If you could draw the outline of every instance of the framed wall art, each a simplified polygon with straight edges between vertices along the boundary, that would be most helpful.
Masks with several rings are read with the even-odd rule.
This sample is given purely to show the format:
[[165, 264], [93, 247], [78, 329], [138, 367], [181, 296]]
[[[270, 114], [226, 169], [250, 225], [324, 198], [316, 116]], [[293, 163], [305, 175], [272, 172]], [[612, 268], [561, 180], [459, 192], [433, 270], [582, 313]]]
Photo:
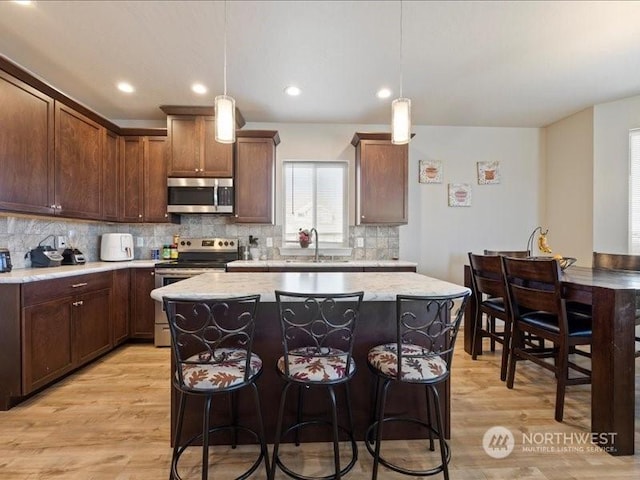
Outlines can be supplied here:
[[442, 183], [442, 162], [435, 160], [419, 160], [419, 183]]
[[460, 207], [471, 206], [471, 194], [472, 192], [470, 184], [462, 183], [452, 183], [448, 185], [448, 205], [452, 207]]
[[498, 161], [494, 161], [490, 162], [477, 162], [478, 178], [478, 184], [496, 184], [500, 183], [500, 165]]

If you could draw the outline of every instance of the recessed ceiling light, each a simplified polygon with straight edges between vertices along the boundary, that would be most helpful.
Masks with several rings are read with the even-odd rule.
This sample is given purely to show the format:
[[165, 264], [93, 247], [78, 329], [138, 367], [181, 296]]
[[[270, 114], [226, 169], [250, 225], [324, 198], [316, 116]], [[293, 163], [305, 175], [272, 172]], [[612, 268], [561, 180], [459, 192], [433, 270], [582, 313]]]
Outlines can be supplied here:
[[376, 94], [378, 98], [383, 99], [388, 98], [391, 96], [391, 92], [390, 89], [386, 88], [381, 88]]
[[30, 6], [36, 3], [30, 0], [13, 0], [13, 3], [16, 3], [20, 5], [26, 6]]
[[191, 88], [193, 92], [199, 94], [203, 94], [207, 93], [208, 90], [207, 89], [204, 85], [199, 83], [194, 83]]
[[287, 86], [284, 91], [285, 91], [285, 93], [291, 96], [296, 96], [300, 95], [301, 91], [299, 87], [295, 86], [291, 85], [292, 86]]
[[127, 93], [132, 93], [135, 91], [134, 87], [130, 84], [126, 82], [120, 82], [117, 84], [117, 88], [121, 91]]

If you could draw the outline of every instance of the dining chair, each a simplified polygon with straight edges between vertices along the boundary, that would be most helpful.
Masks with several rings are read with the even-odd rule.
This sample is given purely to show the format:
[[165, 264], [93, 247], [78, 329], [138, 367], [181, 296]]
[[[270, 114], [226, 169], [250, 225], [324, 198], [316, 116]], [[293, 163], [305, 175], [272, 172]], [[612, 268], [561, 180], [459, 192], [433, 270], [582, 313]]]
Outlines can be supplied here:
[[[528, 258], [532, 253], [528, 250], [492, 250], [484, 249], [484, 255], [497, 255], [514, 257], [519, 258]], [[495, 331], [495, 318], [489, 317], [487, 327], [491, 331]], [[490, 349], [493, 353], [495, 351], [496, 341], [497, 340], [490, 336]]]
[[[502, 270], [502, 263], [499, 255], [480, 255], [469, 252], [468, 256], [471, 271], [472, 289], [476, 302], [476, 308], [474, 314], [475, 327], [473, 331], [472, 354], [472, 359], [476, 361], [478, 354], [482, 354], [482, 339], [488, 337], [491, 341], [491, 350], [494, 351], [496, 342], [502, 345], [500, 377], [503, 382], [506, 378], [511, 331], [511, 316], [509, 310], [505, 285]], [[504, 324], [500, 330], [496, 329], [496, 319], [501, 320]]]
[[[283, 354], [276, 363], [277, 372], [284, 381], [278, 413], [269, 480], [275, 479], [276, 466], [291, 478], [308, 480], [313, 478], [324, 479], [339, 479], [352, 469], [358, 458], [357, 444], [355, 440], [349, 390], [349, 383], [356, 371], [353, 350], [355, 331], [364, 292], [338, 293], [317, 293], [311, 294], [276, 290], [275, 294], [282, 336]], [[295, 445], [300, 446], [299, 437], [302, 430], [309, 427], [330, 427], [333, 445], [333, 473], [316, 478], [293, 470], [292, 466], [286, 464], [280, 454], [280, 446], [292, 433]], [[305, 418], [303, 396], [311, 389], [326, 389], [329, 401], [329, 416]], [[297, 387], [296, 421], [285, 427], [284, 418], [288, 393], [292, 387]], [[339, 424], [335, 386], [344, 386], [348, 423], [346, 427]], [[351, 448], [351, 456], [346, 466], [341, 466], [339, 446], [341, 432], [345, 433]]]
[[[501, 257], [509, 302], [512, 313], [512, 328], [511, 347], [507, 377], [507, 388], [513, 389], [517, 361], [529, 360], [553, 372], [557, 381], [556, 394], [555, 419], [561, 422], [563, 418], [566, 385], [589, 384], [591, 380], [590, 370], [570, 360], [570, 354], [581, 354], [575, 347], [581, 345], [591, 345], [592, 333], [592, 319], [590, 315], [579, 310], [568, 310], [562, 294], [562, 288], [560, 280], [560, 265], [556, 259], [520, 259], [509, 257]], [[544, 348], [527, 345], [524, 340], [526, 332], [551, 342], [553, 346]], [[569, 373], [575, 371], [580, 375], [571, 377]]]
[[513, 257], [518, 258], [526, 258], [531, 256], [531, 252], [528, 250], [490, 250], [484, 249], [484, 255], [496, 255]]
[[[371, 480], [377, 480], [379, 463], [399, 473], [412, 476], [428, 476], [443, 473], [445, 480], [449, 478], [448, 464], [451, 457], [451, 450], [444, 433], [438, 388], [450, 378], [454, 347], [469, 291], [458, 295], [440, 296], [424, 296], [396, 295], [396, 338], [394, 342], [377, 345], [368, 351], [368, 367], [375, 377], [374, 417], [365, 434], [365, 445], [374, 460]], [[435, 451], [434, 435], [438, 441], [440, 454], [438, 460], [431, 460], [425, 451], [424, 462], [434, 466], [427, 468], [408, 465], [408, 461], [392, 460], [381, 453], [385, 425], [399, 422], [412, 424], [427, 431], [429, 439], [429, 451]], [[402, 384], [425, 388], [426, 409], [422, 414], [390, 413], [385, 411], [387, 395], [392, 384]]]
[[[640, 255], [606, 253], [600, 252], [593, 252], [592, 264], [593, 268], [609, 270], [634, 271], [640, 271]], [[640, 294], [636, 294], [635, 322], [637, 328], [640, 324]], [[640, 343], [640, 337], [636, 332], [635, 339], [635, 343]], [[637, 348], [635, 354], [636, 358], [640, 357], [640, 348]]]
[[[171, 347], [175, 362], [175, 372], [172, 376], [172, 383], [179, 392], [180, 397], [169, 478], [173, 480], [181, 480], [178, 470], [179, 460], [184, 452], [197, 442], [202, 442], [201, 479], [209, 479], [209, 452], [210, 436], [222, 432], [231, 432], [232, 448], [236, 446], [239, 434], [246, 435], [248, 441], [260, 443], [259, 453], [255, 460], [239, 478], [247, 478], [264, 462], [267, 475], [270, 469], [259, 397], [256, 382], [263, 370], [262, 359], [252, 351], [256, 314], [260, 294], [242, 297], [210, 299], [183, 299], [164, 297], [163, 301], [171, 335]], [[182, 431], [187, 397], [204, 397], [204, 409], [202, 415], [202, 431], [182, 442]], [[248, 387], [253, 393], [255, 413], [258, 420], [257, 430], [241, 425], [238, 420], [238, 392]], [[231, 420], [228, 424], [211, 426], [210, 421], [212, 398], [223, 394], [230, 398], [232, 409]]]

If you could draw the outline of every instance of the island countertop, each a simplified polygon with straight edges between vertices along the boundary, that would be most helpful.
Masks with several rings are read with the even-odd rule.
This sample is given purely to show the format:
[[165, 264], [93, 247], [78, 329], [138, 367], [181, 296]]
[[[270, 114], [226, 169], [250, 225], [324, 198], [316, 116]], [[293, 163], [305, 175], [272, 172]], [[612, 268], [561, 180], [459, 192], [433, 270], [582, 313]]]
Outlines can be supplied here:
[[252, 273], [230, 272], [214, 272], [203, 274], [153, 290], [150, 296], [157, 301], [162, 301], [162, 297], [185, 298], [226, 297], [256, 294], [261, 294], [261, 302], [275, 302], [274, 290], [279, 290], [306, 293], [332, 293], [364, 291], [364, 301], [395, 301], [396, 294], [417, 295], [450, 295], [469, 292], [469, 288], [420, 274], [407, 272], [381, 272], [377, 273], [343, 272], [256, 272]]

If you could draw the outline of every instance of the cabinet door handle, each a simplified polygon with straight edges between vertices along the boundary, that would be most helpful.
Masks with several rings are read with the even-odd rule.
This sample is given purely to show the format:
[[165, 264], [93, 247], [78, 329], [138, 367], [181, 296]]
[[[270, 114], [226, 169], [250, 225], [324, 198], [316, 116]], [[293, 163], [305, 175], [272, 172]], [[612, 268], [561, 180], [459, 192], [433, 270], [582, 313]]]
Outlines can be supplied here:
[[82, 287], [88, 285], [87, 281], [82, 283], [72, 284], [72, 288], [77, 288]]
[[49, 208], [56, 209], [56, 205], [54, 204], [53, 204], [49, 206], [51, 207]]
[[72, 305], [75, 306], [79, 306], [83, 305], [83, 301], [75, 301], [77, 302], [73, 302]]
[[56, 205], [56, 209], [61, 210], [62, 208], [62, 206], [60, 205]]

